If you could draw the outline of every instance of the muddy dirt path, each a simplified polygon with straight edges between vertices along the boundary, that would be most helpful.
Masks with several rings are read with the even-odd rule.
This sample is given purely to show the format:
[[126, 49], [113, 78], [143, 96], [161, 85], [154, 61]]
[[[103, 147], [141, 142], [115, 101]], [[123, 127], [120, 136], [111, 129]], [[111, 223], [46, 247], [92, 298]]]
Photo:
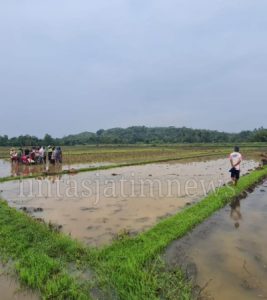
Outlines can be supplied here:
[[184, 238], [171, 244], [168, 248], [165, 254], [165, 258], [168, 264], [171, 268], [175, 266], [182, 266], [188, 277], [192, 279], [199, 288], [196, 288], [196, 295], [202, 290], [200, 299], [232, 300], [236, 299], [239, 300], [267, 299], [267, 237], [266, 233], [267, 221], [267, 180], [263, 185], [259, 187], [245, 199], [235, 202], [218, 212], [208, 220], [199, 226]]
[[[23, 209], [38, 218], [42, 218], [47, 222], [57, 223], [64, 232], [91, 245], [100, 245], [108, 243], [119, 234], [124, 231], [134, 234], [152, 227], [161, 219], [173, 214], [190, 204], [201, 199], [212, 189], [229, 181], [229, 161], [225, 159], [184, 163], [170, 163], [152, 164], [140, 166], [125, 167], [95, 172], [80, 173], [72, 176], [68, 175], [38, 179], [24, 180], [20, 182], [8, 182], [0, 185], [2, 197], [7, 200], [10, 206]], [[243, 162], [243, 174], [258, 165], [253, 160]]]

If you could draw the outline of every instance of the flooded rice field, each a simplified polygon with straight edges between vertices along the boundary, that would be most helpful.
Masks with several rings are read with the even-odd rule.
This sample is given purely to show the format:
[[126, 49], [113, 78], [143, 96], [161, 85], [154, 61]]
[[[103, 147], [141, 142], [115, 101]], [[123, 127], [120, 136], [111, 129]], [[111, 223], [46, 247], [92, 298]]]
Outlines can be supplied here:
[[200, 225], [185, 237], [171, 244], [168, 248], [165, 254], [165, 258], [170, 268], [177, 266], [181, 266], [184, 270], [189, 278], [192, 279], [196, 287], [195, 291], [199, 299], [231, 300], [238, 299], [246, 300], [267, 299], [267, 237], [266, 233], [267, 221], [267, 181], [259, 187], [245, 199], [234, 202], [214, 215], [205, 222]]
[[[39, 174], [45, 171], [47, 171], [47, 166], [42, 164], [43, 165], [27, 165], [11, 163], [10, 161], [2, 159], [0, 159], [0, 179], [1, 177], [16, 176], [27, 176], [37, 174]], [[93, 163], [83, 163], [69, 164], [65, 164], [54, 166], [51, 165], [49, 168], [50, 171], [55, 172], [60, 172], [66, 170], [71, 170], [69, 171], [85, 168], [93, 168], [112, 165], [114, 163], [106, 162], [97, 162]]]
[[1, 291], [0, 299], [7, 300], [36, 300], [40, 298], [36, 295], [35, 295], [30, 291], [25, 290], [21, 288], [19, 283], [13, 278], [12, 277], [7, 275], [6, 272], [5, 267], [4, 267], [0, 265], [0, 293]]
[[[120, 233], [125, 232], [132, 234], [145, 230], [153, 226], [161, 219], [175, 213], [187, 205], [199, 200], [211, 190], [229, 181], [229, 161], [225, 159], [185, 163], [166, 163], [116, 168], [94, 172], [79, 173], [74, 175], [66, 175], [41, 178], [4, 183], [0, 185], [1, 197], [7, 200], [9, 205], [25, 211], [37, 218], [56, 224], [66, 233], [91, 245], [102, 245], [108, 243]], [[246, 160], [243, 164], [243, 174], [257, 166], [258, 162]]]
[[0, 159], [0, 177], [4, 177], [9, 176], [12, 174], [11, 169], [11, 164], [8, 160]]

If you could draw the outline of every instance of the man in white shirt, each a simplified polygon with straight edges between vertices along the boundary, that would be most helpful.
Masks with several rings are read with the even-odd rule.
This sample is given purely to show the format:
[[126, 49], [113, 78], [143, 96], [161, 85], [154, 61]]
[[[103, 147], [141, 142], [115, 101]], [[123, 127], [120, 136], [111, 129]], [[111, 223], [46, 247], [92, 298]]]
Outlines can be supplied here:
[[45, 153], [43, 145], [39, 150], [39, 158], [38, 163], [43, 163], [44, 161], [44, 151]]
[[234, 152], [231, 153], [229, 157], [232, 168], [230, 170], [231, 174], [231, 178], [233, 182], [234, 185], [237, 185], [238, 179], [239, 181], [240, 173], [240, 165], [242, 161], [242, 156], [239, 151], [239, 147], [236, 146], [234, 149]]

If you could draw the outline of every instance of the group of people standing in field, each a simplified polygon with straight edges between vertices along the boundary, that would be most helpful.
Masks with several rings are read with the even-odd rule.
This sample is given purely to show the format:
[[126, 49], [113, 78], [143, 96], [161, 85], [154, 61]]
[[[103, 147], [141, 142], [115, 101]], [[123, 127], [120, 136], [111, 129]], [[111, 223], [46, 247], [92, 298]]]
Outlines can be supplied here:
[[12, 163], [33, 164], [45, 164], [48, 160], [50, 164], [55, 164], [62, 163], [62, 152], [61, 147], [50, 146], [46, 147], [42, 146], [40, 147], [33, 147], [30, 149], [28, 148], [24, 149], [20, 148], [16, 149], [17, 148], [11, 148], [10, 151], [10, 158]]

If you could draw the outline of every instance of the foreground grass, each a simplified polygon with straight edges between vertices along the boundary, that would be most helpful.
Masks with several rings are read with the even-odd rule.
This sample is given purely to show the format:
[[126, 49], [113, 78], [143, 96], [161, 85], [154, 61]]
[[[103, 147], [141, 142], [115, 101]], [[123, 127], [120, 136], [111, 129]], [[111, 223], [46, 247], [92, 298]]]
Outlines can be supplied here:
[[[241, 178], [238, 187], [234, 188], [228, 186], [222, 187], [207, 196], [200, 202], [162, 221], [146, 232], [132, 238], [125, 236], [111, 245], [98, 250], [89, 249], [68, 237], [53, 231], [46, 224], [41, 224], [22, 213], [8, 207], [4, 202], [0, 202], [0, 252], [3, 259], [15, 261], [15, 266], [19, 279], [28, 286], [39, 291], [44, 299], [90, 299], [89, 292], [93, 286], [102, 290], [106, 299], [172, 299], [191, 299], [191, 289], [180, 270], [169, 272], [157, 258], [170, 242], [183, 236], [217, 210], [221, 208], [234, 198], [244, 194], [244, 192], [267, 176], [267, 169], [263, 168]], [[93, 269], [95, 273], [95, 279], [85, 280], [73, 275], [69, 270], [70, 264], [75, 270], [88, 269]]]
[[47, 225], [38, 222], [26, 215], [9, 207], [5, 202], [0, 201], [0, 245], [1, 261], [11, 261], [15, 263], [15, 269], [21, 282], [27, 286], [38, 291], [44, 299], [89, 299], [88, 292], [88, 286], [82, 284], [69, 274], [68, 270], [68, 266], [71, 262], [75, 267], [74, 268], [78, 270], [83, 262], [83, 258], [92, 256], [89, 252], [78, 243], [65, 236], [54, 231]]

